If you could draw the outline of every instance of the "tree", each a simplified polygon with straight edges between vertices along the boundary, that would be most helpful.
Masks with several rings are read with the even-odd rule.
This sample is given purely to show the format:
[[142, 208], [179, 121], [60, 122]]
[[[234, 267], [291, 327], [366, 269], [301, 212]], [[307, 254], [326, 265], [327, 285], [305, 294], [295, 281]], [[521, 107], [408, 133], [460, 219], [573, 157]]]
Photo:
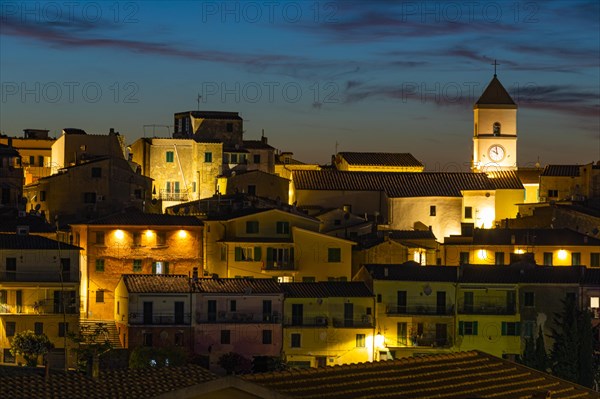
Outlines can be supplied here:
[[540, 325], [537, 338], [536, 340], [533, 336], [527, 338], [525, 342], [525, 347], [522, 358], [522, 363], [527, 366], [543, 372], [547, 372], [548, 364], [548, 359], [546, 351], [542, 328]]
[[218, 361], [218, 365], [222, 367], [226, 371], [227, 375], [238, 374], [250, 373], [252, 365], [250, 360], [237, 353], [233, 352], [229, 352], [221, 356]]
[[32, 330], [27, 330], [22, 332], [15, 334], [11, 344], [11, 352], [14, 356], [19, 355], [23, 356], [28, 367], [37, 367], [38, 356], [47, 354], [49, 350], [55, 347], [45, 334], [36, 335]]
[[113, 349], [113, 347], [108, 337], [108, 328], [102, 323], [98, 323], [88, 331], [75, 333], [68, 333], [68, 338], [79, 345], [75, 350], [78, 356], [78, 364], [79, 368], [84, 370], [93, 377], [99, 377], [99, 359], [101, 355]]
[[554, 320], [557, 326], [552, 331], [552, 337], [555, 341], [551, 353], [551, 365], [552, 373], [559, 377], [588, 387], [592, 387], [593, 373], [593, 351], [591, 318], [588, 310], [582, 310], [577, 309], [574, 297], [567, 297], [563, 302], [565, 308], [561, 314], [556, 314]]

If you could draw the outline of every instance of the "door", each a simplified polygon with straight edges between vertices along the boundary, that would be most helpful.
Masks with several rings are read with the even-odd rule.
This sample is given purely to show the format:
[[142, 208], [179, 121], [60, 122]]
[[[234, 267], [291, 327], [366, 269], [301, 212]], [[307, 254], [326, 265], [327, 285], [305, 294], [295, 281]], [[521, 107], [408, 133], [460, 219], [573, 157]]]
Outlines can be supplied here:
[[184, 319], [184, 302], [180, 301], [178, 301], [174, 303], [174, 320], [175, 324], [185, 324]]
[[436, 346], [446, 346], [447, 344], [447, 325], [445, 324], [437, 323], [436, 326], [436, 341], [435, 339]]
[[441, 315], [446, 314], [446, 292], [444, 291], [439, 291], [437, 292], [436, 313]]
[[263, 300], [263, 311], [262, 309], [263, 317], [263, 321], [273, 321], [272, 314], [272, 301], [270, 300]]
[[143, 302], [143, 323], [146, 324], [153, 324], [153, 303], [151, 302]]
[[216, 300], [208, 300], [207, 307], [207, 320], [210, 321], [216, 321], [217, 319], [217, 304]]
[[303, 323], [303, 305], [301, 304], [292, 304], [292, 325], [302, 325]]
[[405, 314], [407, 311], [407, 292], [405, 291], [398, 291], [397, 294], [397, 312], [400, 314]]
[[351, 303], [345, 303], [344, 306], [344, 326], [347, 327], [352, 327], [353, 325], [354, 318], [353, 309], [353, 304]]

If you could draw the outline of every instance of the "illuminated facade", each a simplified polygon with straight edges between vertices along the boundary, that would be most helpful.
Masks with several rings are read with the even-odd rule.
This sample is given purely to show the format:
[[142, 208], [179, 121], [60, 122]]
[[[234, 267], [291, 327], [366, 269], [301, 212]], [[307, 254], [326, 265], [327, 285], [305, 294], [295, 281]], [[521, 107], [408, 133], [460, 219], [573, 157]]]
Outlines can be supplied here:
[[114, 320], [115, 290], [122, 275], [134, 273], [147, 274], [176, 274], [191, 275], [194, 269], [202, 270], [202, 223], [196, 217], [152, 214], [145, 214], [133, 211], [128, 211], [92, 221], [84, 224], [75, 224], [71, 226], [73, 243], [81, 247], [81, 286], [80, 293], [82, 305], [81, 314], [83, 318], [109, 320]]

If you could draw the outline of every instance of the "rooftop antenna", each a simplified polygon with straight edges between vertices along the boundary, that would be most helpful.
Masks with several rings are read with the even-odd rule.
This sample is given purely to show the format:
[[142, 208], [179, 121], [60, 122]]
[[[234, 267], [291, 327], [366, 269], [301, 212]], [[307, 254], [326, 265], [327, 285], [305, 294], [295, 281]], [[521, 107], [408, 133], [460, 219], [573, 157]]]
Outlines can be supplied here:
[[496, 59], [494, 59], [494, 63], [490, 64], [494, 66], [494, 77], [498, 76], [497, 75], [497, 66], [501, 64], [498, 64]]
[[198, 110], [199, 112], [200, 110], [200, 101], [202, 97], [198, 92], [197, 98]]

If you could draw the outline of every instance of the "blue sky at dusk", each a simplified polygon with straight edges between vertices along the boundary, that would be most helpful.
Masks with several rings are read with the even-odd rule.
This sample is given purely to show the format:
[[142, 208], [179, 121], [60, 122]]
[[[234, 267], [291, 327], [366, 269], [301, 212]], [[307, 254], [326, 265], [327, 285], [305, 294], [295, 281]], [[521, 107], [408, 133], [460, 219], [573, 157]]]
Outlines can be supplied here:
[[245, 139], [259, 139], [263, 128], [270, 144], [306, 162], [328, 163], [337, 146], [339, 151], [411, 152], [431, 170], [467, 170], [472, 151], [472, 106], [494, 74], [493, 60], [498, 59], [498, 77], [518, 104], [518, 157], [520, 166], [533, 165], [539, 157], [541, 163], [584, 163], [600, 160], [600, 4], [596, 1], [456, 1], [312, 1], [60, 2], [5, 2], [0, 2], [0, 79], [2, 86], [0, 109], [0, 131], [10, 136], [21, 136], [24, 128], [49, 129], [56, 138], [64, 127], [79, 127], [90, 133], [106, 134], [111, 126], [125, 136], [128, 144], [142, 136], [168, 136], [168, 128], [154, 125], [173, 125], [173, 113], [197, 109], [199, 93], [201, 110], [238, 111], [245, 120]]

